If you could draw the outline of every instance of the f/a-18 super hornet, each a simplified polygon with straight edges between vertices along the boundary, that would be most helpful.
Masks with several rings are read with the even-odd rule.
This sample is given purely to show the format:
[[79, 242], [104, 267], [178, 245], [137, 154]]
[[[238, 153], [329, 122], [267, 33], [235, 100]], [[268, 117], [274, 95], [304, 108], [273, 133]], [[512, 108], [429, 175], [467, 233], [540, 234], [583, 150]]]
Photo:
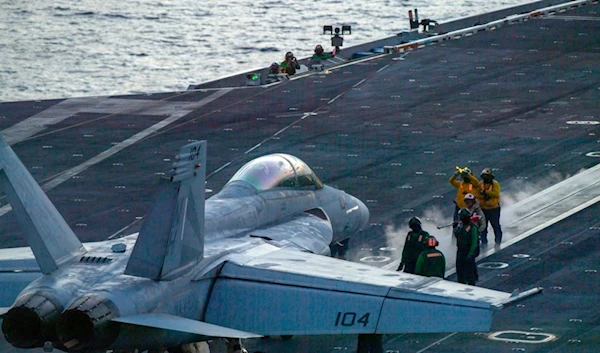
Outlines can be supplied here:
[[[273, 154], [258, 158], [244, 165], [217, 194], [205, 200], [206, 141], [194, 142], [181, 148], [168, 178], [164, 178], [139, 233], [112, 240], [82, 244], [7, 143], [0, 136], [0, 187], [10, 202], [31, 249], [4, 249], [3, 260], [12, 252], [20, 259], [0, 261], [2, 269], [16, 269], [24, 264], [28, 254], [37, 261], [39, 277], [15, 294], [3, 282], [1, 295], [16, 298], [11, 307], [2, 309], [2, 330], [7, 341], [19, 348], [45, 347], [70, 352], [126, 351], [165, 348], [171, 351], [200, 349], [200, 342], [222, 338], [241, 339], [274, 335], [363, 334], [377, 335], [386, 333], [480, 331], [489, 330], [494, 310], [525, 296], [459, 284], [439, 279], [399, 273], [329, 257], [330, 244], [348, 237], [365, 227], [369, 214], [367, 207], [358, 199], [340, 190], [324, 185], [303, 161], [288, 154]], [[18, 282], [18, 272], [4, 281]]]

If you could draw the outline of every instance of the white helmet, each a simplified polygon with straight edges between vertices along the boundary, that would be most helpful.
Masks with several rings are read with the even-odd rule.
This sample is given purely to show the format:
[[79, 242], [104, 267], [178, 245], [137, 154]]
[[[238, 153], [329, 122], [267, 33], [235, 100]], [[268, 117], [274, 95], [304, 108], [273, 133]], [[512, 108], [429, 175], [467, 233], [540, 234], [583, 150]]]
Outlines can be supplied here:
[[475, 199], [476, 199], [474, 195], [470, 193], [468, 193], [464, 196], [464, 200], [468, 200], [475, 201]]

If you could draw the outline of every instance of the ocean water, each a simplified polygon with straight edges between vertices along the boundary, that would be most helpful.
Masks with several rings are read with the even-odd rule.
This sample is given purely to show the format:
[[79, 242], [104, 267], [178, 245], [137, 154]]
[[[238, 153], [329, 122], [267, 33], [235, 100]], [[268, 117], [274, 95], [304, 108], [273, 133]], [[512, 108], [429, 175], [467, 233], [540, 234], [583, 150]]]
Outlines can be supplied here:
[[317, 43], [330, 50], [330, 37], [322, 34], [322, 25], [352, 25], [352, 34], [344, 37], [344, 46], [351, 46], [393, 35], [409, 28], [407, 10], [417, 8], [421, 19], [428, 18], [442, 22], [529, 2], [521, 0], [459, 0], [455, 1], [433, 0], [428, 1], [384, 0], [222, 0], [218, 1], [148, 0], [80, 0], [76, 1], [0, 0], [0, 101], [27, 100], [134, 93], [147, 93], [184, 90], [187, 86], [245, 71], [268, 66], [271, 62], [283, 60], [284, 52], [291, 50], [299, 58], [309, 56]]

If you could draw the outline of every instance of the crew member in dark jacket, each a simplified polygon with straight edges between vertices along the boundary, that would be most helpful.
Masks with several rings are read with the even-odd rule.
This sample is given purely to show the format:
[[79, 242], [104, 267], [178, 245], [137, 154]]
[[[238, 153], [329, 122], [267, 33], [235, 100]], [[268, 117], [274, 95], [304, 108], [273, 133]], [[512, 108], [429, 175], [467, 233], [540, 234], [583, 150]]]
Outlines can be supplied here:
[[465, 208], [461, 208], [458, 213], [459, 221], [458, 227], [455, 233], [457, 241], [456, 270], [459, 283], [474, 285], [478, 279], [477, 267], [476, 266], [475, 259], [479, 254], [479, 244], [478, 227], [470, 220], [471, 212]]
[[411, 230], [408, 232], [403, 249], [401, 262], [398, 268], [398, 272], [403, 269], [407, 273], [415, 273], [415, 268], [417, 260], [422, 251], [427, 250], [426, 242], [429, 237], [429, 233], [423, 230], [421, 222], [418, 217], [413, 217], [409, 220], [408, 224]]

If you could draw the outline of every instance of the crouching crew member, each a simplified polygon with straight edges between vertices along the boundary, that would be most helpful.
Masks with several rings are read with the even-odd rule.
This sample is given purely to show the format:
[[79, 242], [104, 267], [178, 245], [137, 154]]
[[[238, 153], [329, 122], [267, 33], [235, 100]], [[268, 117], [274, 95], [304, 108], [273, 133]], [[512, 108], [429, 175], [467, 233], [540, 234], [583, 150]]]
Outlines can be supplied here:
[[435, 237], [431, 236], [427, 240], [427, 249], [420, 254], [417, 260], [415, 270], [415, 274], [430, 277], [437, 277], [444, 278], [445, 274], [445, 265], [446, 263], [445, 258], [442, 252], [435, 248], [440, 244]]
[[474, 285], [478, 279], [477, 267], [476, 266], [475, 259], [479, 254], [479, 242], [478, 227], [470, 220], [471, 213], [467, 208], [463, 208], [458, 211], [459, 223], [455, 235], [457, 242], [456, 271], [459, 283]]
[[415, 268], [418, 257], [427, 247], [426, 243], [428, 238], [430, 237], [429, 233], [423, 230], [421, 222], [418, 217], [413, 217], [409, 220], [408, 224], [411, 230], [408, 232], [403, 249], [401, 262], [397, 271], [404, 269], [404, 272], [409, 273], [415, 273]]

